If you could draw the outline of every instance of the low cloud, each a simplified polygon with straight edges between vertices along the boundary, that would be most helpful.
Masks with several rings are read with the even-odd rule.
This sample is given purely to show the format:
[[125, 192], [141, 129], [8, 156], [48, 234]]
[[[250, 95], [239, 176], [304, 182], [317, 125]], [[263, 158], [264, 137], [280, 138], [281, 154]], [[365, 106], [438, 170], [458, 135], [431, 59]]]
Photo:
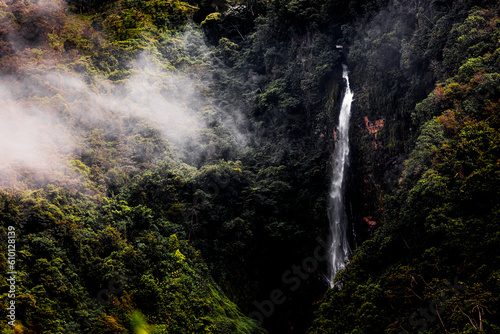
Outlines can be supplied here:
[[[113, 151], [118, 156], [102, 158], [120, 160], [122, 164], [134, 164], [130, 151], [147, 150], [153, 137], [162, 140], [169, 153], [184, 162], [195, 163], [201, 157], [216, 155], [221, 142], [228, 139], [236, 146], [246, 144], [246, 136], [241, 130], [244, 119], [239, 112], [228, 113], [213, 106], [200, 92], [207, 88], [207, 83], [161, 69], [145, 56], [135, 60], [133, 74], [128, 79], [116, 84], [104, 79], [94, 78], [94, 84], [88, 85], [78, 74], [62, 72], [51, 72], [21, 79], [12, 76], [0, 78], [0, 98], [2, 102], [0, 132], [0, 186], [11, 186], [14, 173], [18, 182], [22, 177], [22, 170], [28, 170], [39, 179], [49, 182], [61, 180], [63, 174], [71, 168], [70, 159], [80, 157], [83, 151], [93, 151], [92, 135], [97, 129], [107, 142], [117, 142], [120, 149]], [[148, 159], [161, 159], [166, 151], [149, 153]]]
[[4, 84], [0, 84], [0, 98], [2, 106], [0, 110], [0, 186], [12, 186], [18, 183], [20, 176], [19, 174], [33, 178], [45, 177], [52, 181], [60, 180], [66, 168], [66, 162], [74, 147], [68, 128], [48, 113], [25, 103], [8, 99], [10, 94], [9, 90]]
[[[197, 165], [207, 160], [230, 156], [228, 152], [246, 145], [245, 117], [238, 111], [218, 107], [213, 101], [217, 100], [210, 91], [211, 73], [196, 68], [202, 63], [204, 67], [211, 62], [210, 47], [205, 44], [202, 33], [191, 27], [171, 40], [172, 48], [161, 58], [143, 53], [132, 62], [130, 76], [116, 83], [101, 77], [72, 72], [65, 65], [65, 54], [57, 53], [47, 43], [46, 37], [53, 23], [64, 24], [66, 7], [63, 1], [40, 0], [36, 3], [12, 5], [10, 9], [25, 11], [23, 24], [15, 24], [14, 17], [0, 21], [11, 47], [4, 49], [12, 55], [3, 61], [5, 66], [0, 77], [0, 188], [38, 186], [52, 182], [75, 180], [74, 159], [78, 159], [101, 175], [112, 169], [127, 166], [127, 171], [149, 166], [167, 155], [187, 163]], [[183, 69], [173, 71], [173, 65]]]

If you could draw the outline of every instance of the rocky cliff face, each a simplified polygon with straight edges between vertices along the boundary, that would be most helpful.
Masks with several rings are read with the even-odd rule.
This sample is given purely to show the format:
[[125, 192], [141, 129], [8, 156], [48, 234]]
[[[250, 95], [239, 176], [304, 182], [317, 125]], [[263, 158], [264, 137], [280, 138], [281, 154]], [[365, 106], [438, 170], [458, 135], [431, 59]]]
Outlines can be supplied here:
[[352, 63], [352, 85], [355, 92], [352, 125], [352, 172], [348, 197], [352, 206], [351, 219], [357, 227], [360, 244], [346, 269], [338, 276], [343, 290], [329, 290], [325, 295], [310, 332], [412, 333], [422, 331], [429, 333], [482, 331], [495, 333], [500, 330], [496, 317], [499, 307], [498, 250], [489, 246], [498, 242], [498, 218], [500, 194], [498, 135], [499, 123], [500, 89], [499, 8], [496, 2], [421, 2], [405, 3], [389, 1], [343, 30], [350, 42], [347, 57]]

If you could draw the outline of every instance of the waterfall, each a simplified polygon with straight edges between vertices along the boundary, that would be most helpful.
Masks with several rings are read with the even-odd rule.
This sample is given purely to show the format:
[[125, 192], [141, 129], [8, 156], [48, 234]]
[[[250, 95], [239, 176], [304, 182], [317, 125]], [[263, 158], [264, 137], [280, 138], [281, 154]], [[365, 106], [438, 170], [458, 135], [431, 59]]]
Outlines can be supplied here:
[[349, 243], [347, 214], [346, 213], [344, 201], [345, 183], [345, 176], [348, 163], [349, 153], [349, 121], [353, 94], [350, 88], [347, 65], [343, 65], [343, 72], [342, 76], [346, 81], [346, 86], [340, 112], [336, 138], [337, 140], [334, 152], [333, 161], [333, 175], [330, 187], [328, 215], [330, 227], [330, 242], [329, 255], [328, 280], [330, 287], [333, 287], [333, 281], [336, 273], [340, 270], [344, 268], [349, 255], [351, 254], [351, 249]]

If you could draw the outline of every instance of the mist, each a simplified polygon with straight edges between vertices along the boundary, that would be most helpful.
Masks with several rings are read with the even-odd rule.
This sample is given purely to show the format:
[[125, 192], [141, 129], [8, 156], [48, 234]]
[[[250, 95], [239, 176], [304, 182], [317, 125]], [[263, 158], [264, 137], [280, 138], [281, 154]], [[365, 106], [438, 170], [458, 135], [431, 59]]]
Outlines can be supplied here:
[[38, 180], [42, 178], [51, 181], [61, 180], [69, 157], [74, 148], [68, 128], [48, 112], [27, 104], [9, 99], [10, 91], [3, 81], [0, 85], [0, 99], [1, 103], [0, 114], [0, 187], [19, 185], [21, 175]]
[[[245, 125], [245, 117], [237, 110], [226, 111], [215, 106], [210, 98], [203, 96], [209, 85], [209, 75], [206, 79], [194, 78], [159, 67], [155, 57], [142, 53], [131, 64], [131, 76], [115, 84], [105, 78], [84, 76], [73, 72], [48, 70], [33, 75], [0, 77], [0, 99], [2, 103], [0, 114], [0, 187], [27, 187], [34, 184], [38, 186], [51, 182], [63, 181], [75, 172], [73, 159], [80, 159], [89, 167], [95, 166], [105, 172], [119, 166], [129, 166], [129, 170], [136, 170], [155, 163], [167, 156], [192, 165], [196, 165], [207, 159], [224, 157], [220, 147], [243, 147], [247, 141], [247, 135], [242, 129]], [[24, 179], [25, 171], [29, 171], [32, 179]], [[116, 161], [115, 165], [110, 165], [108, 161]]]

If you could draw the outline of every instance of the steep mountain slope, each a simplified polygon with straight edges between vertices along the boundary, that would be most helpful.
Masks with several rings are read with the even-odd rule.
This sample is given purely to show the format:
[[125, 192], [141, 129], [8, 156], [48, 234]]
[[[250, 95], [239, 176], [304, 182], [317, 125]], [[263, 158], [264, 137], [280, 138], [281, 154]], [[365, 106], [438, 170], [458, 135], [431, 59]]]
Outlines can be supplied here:
[[[0, 1], [0, 222], [5, 241], [11, 225], [16, 230], [16, 331], [31, 333], [58, 332], [260, 333], [312, 333], [443, 332], [498, 331], [498, 202], [499, 7], [495, 1], [321, 1], [317, 0], [227, 1], [121, 0], [17, 1]], [[336, 136], [335, 129], [343, 93], [342, 63], [348, 64], [354, 97], [350, 135], [352, 156], [346, 201], [351, 225], [355, 226], [357, 249], [346, 270], [338, 276], [342, 289], [328, 289], [323, 253], [328, 231], [327, 200]], [[7, 318], [9, 257], [5, 243], [1, 243], [2, 287], [1, 327], [7, 333], [13, 332]]]
[[[357, 170], [363, 170], [365, 176], [356, 196], [364, 201], [358, 204], [358, 214], [370, 223], [373, 237], [363, 243], [353, 256], [351, 263], [339, 279], [343, 284], [342, 290], [335, 289], [328, 291], [320, 306], [310, 333], [335, 333], [354, 332], [387, 333], [498, 332], [497, 312], [499, 308], [498, 245], [499, 161], [498, 141], [499, 83], [499, 4], [481, 4], [485, 7], [472, 7], [474, 3], [432, 4], [420, 8], [400, 7], [394, 1], [364, 24], [357, 26], [358, 32], [351, 31], [352, 43], [348, 58], [355, 62], [358, 74], [357, 125], [362, 135], [357, 136]], [[419, 95], [434, 81], [438, 82], [431, 93], [420, 102]], [[371, 201], [372, 213], [360, 206]], [[379, 126], [367, 121], [381, 119]]]
[[[7, 242], [1, 242], [2, 332], [52, 333], [116, 333], [143, 332], [168, 333], [203, 332], [226, 333], [235, 332], [260, 333], [260, 329], [231, 302], [213, 280], [201, 255], [191, 244], [187, 224], [189, 215], [175, 196], [182, 189], [195, 188], [211, 171], [209, 167], [199, 171], [196, 166], [226, 158], [239, 148], [244, 137], [233, 117], [215, 108], [210, 97], [206, 67], [216, 68], [201, 34], [186, 25], [195, 7], [181, 2], [159, 1], [142, 2], [122, 1], [103, 6], [84, 16], [73, 14], [64, 2], [14, 2], [0, 3], [1, 32], [0, 87], [1, 100], [1, 186], [0, 217], [3, 240], [15, 240], [15, 250], [7, 252]], [[158, 213], [151, 210], [157, 202], [146, 205], [126, 202], [129, 197], [141, 203], [140, 187], [146, 183], [152, 187], [158, 174], [162, 176], [162, 188], [154, 189], [175, 197], [171, 203], [164, 196]], [[233, 172], [241, 171], [237, 162], [219, 162]], [[190, 162], [192, 168], [178, 161]], [[16, 309], [8, 310], [13, 301]]]

